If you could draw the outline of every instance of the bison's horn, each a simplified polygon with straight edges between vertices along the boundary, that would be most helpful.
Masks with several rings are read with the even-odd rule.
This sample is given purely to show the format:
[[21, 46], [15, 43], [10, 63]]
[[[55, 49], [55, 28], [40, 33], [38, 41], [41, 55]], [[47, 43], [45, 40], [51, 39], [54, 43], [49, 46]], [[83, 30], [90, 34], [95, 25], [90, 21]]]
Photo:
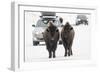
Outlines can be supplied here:
[[49, 26], [53, 26], [53, 22], [51, 21], [49, 21]]
[[57, 32], [60, 30], [56, 29], [56, 33]]
[[49, 29], [46, 29], [47, 32], [49, 32]]

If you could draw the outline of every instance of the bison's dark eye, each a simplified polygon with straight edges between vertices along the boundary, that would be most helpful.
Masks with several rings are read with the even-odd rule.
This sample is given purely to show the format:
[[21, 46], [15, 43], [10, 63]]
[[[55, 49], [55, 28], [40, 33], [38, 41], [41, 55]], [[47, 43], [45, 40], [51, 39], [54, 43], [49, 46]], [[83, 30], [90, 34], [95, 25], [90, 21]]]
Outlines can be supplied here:
[[49, 32], [49, 29], [46, 29], [47, 32]]
[[56, 29], [56, 33], [57, 32], [60, 30]]
[[55, 20], [52, 21], [55, 22]]
[[74, 29], [72, 28], [71, 26], [70, 30]]

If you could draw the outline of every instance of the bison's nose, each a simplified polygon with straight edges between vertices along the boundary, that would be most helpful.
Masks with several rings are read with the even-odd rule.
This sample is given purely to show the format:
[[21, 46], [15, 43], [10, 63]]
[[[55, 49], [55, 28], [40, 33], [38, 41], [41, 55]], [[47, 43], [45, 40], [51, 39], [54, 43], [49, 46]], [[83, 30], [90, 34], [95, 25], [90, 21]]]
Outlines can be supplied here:
[[54, 41], [54, 38], [51, 38], [52, 41]]
[[51, 42], [54, 42], [54, 38], [51, 38]]
[[51, 46], [54, 45], [54, 39], [52, 37], [50, 42], [52, 42], [50, 44]]

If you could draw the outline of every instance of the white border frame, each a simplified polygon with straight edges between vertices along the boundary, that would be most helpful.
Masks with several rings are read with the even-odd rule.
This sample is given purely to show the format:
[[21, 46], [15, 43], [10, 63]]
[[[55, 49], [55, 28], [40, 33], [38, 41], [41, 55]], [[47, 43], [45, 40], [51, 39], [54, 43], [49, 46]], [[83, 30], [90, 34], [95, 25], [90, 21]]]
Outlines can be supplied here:
[[[95, 28], [95, 24], [94, 26], [96, 19], [96, 8], [92, 7], [87, 8], [85, 5], [85, 7], [83, 6], [79, 6], [81, 7], [70, 5], [69, 7], [69, 5], [65, 7], [54, 6], [47, 6], [33, 5], [30, 3], [25, 4], [25, 3], [12, 2], [11, 7], [11, 69], [14, 71], [24, 70], [27, 69], [25, 70], [30, 69], [44, 69], [42, 68], [46, 69], [51, 67], [54, 68], [55, 66], [58, 67], [67, 67], [72, 66], [70, 67], [75, 66], [92, 65], [96, 64], [96, 49], [94, 49], [95, 47], [93, 45], [93, 36], [92, 32], [94, 32]], [[91, 46], [92, 44], [91, 48], [92, 52], [91, 50], [91, 59], [89, 60], [83, 60], [67, 61], [53, 61], [47, 62], [49, 61], [45, 62], [32, 62], [31, 64], [29, 63], [25, 63], [24, 59], [24, 55], [23, 51], [24, 53], [23, 47], [24, 49], [24, 42], [23, 44], [24, 40], [23, 38], [24, 36], [24, 26], [22, 24], [24, 23], [20, 24], [20, 18], [21, 20], [20, 16], [23, 17], [23, 14], [20, 14], [20, 11], [24, 12], [23, 11], [26, 9], [24, 8], [28, 9], [28, 6], [29, 8], [30, 6], [29, 10], [30, 9], [34, 10], [32, 8], [36, 7], [37, 7], [37, 9], [35, 8], [35, 10], [39, 10], [38, 9], [39, 6], [39, 8], [43, 7], [45, 10], [50, 11], [51, 11], [50, 9], [52, 9], [56, 10], [58, 8], [64, 11], [65, 10], [66, 12], [66, 8], [70, 10], [68, 11], [76, 12], [77, 10], [80, 14], [81, 13], [84, 11], [84, 13], [88, 13], [87, 12], [91, 14], [91, 35], [92, 33], [91, 40]], [[48, 7], [50, 8], [49, 10]], [[23, 18], [22, 19], [23, 21]], [[20, 49], [21, 48], [23, 49]]]

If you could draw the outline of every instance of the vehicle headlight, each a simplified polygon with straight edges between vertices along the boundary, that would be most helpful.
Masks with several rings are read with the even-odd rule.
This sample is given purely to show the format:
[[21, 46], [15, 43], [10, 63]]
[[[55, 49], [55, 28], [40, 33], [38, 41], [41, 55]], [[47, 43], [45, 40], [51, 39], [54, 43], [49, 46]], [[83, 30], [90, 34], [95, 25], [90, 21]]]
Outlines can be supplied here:
[[77, 21], [80, 21], [82, 19], [77, 19]]
[[40, 32], [36, 32], [36, 35], [40, 34], [38, 33]]
[[32, 33], [33, 35], [33, 37], [38, 37], [36, 36], [40, 33], [38, 32], [36, 32], [36, 31]]
[[33, 37], [33, 40], [37, 40], [37, 38], [35, 37]]

